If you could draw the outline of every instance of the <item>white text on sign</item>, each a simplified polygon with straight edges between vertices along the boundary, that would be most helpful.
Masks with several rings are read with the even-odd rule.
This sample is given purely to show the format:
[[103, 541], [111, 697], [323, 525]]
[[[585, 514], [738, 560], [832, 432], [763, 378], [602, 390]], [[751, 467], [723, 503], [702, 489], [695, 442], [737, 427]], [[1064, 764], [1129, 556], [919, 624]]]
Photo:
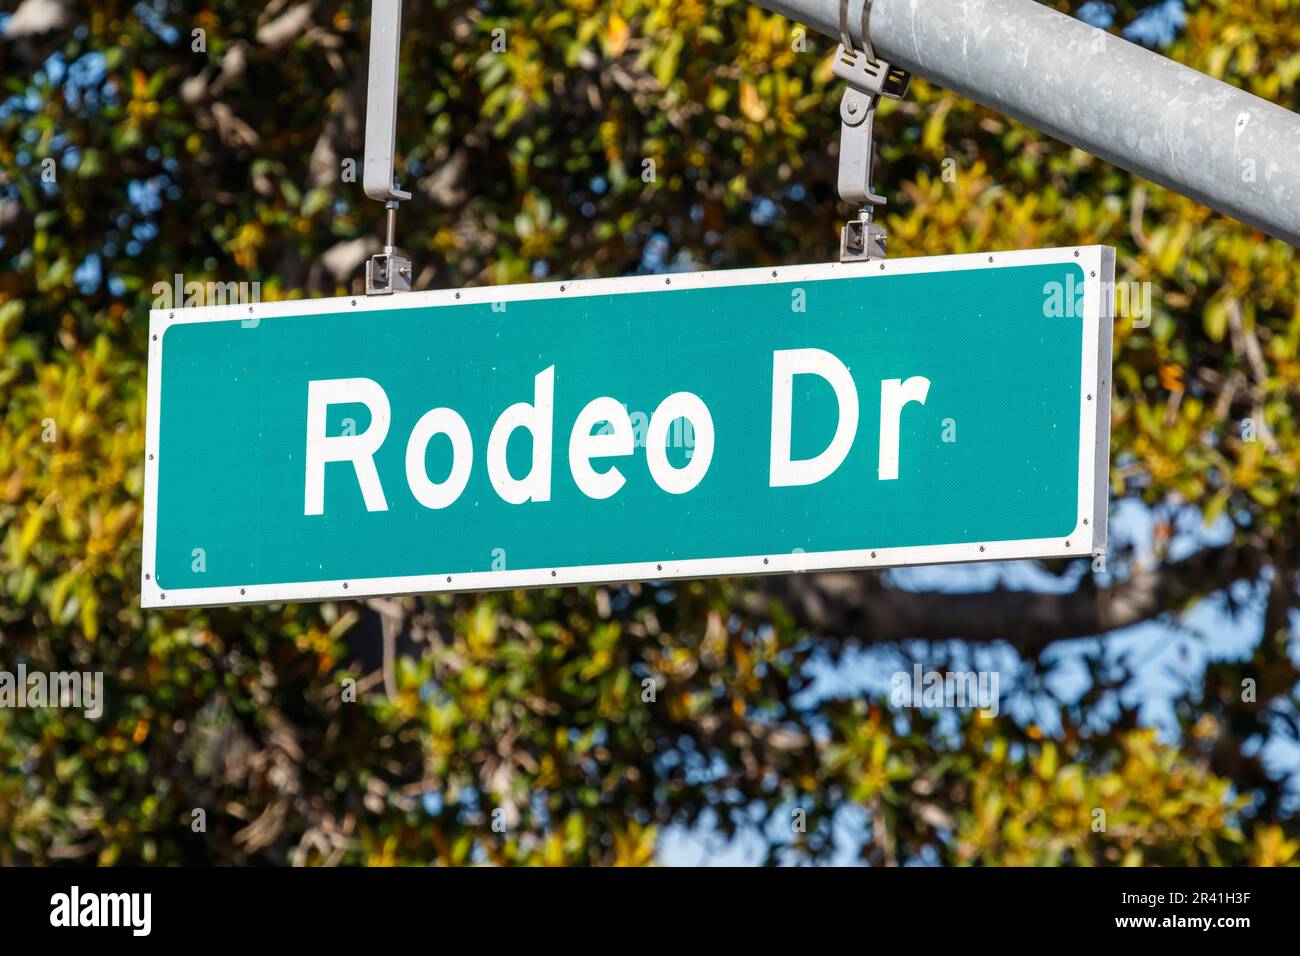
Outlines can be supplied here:
[[[848, 368], [829, 351], [809, 348], [773, 352], [770, 487], [808, 486], [826, 479], [843, 463], [853, 444], [859, 424], [859, 393]], [[324, 514], [326, 464], [350, 462], [368, 511], [386, 511], [389, 504], [373, 457], [388, 437], [392, 409], [382, 385], [367, 377], [308, 381], [304, 515]], [[554, 399], [554, 365], [535, 375], [533, 401], [513, 404], [501, 413], [489, 434], [486, 453], [489, 480], [500, 498], [511, 505], [551, 500]], [[681, 390], [666, 396], [651, 415], [645, 441], [646, 464], [657, 487], [670, 494], [685, 494], [695, 488], [706, 476], [715, 448], [714, 422], [706, 404], [695, 394]], [[452, 408], [439, 407], [424, 413], [408, 435], [405, 457], [406, 481], [412, 496], [427, 509], [450, 507], [464, 491], [473, 469], [474, 443], [465, 419]], [[593, 466], [593, 461], [631, 456], [637, 447], [627, 409], [615, 397], [603, 396], [591, 400], [576, 416], [569, 434], [568, 461], [574, 482], [586, 497], [599, 500], [613, 497], [625, 483], [624, 475], [612, 461], [603, 471]], [[839, 412], [835, 432], [828, 446], [812, 458], [791, 458], [793, 380], [800, 375], [817, 375], [833, 388]], [[898, 480], [901, 419], [907, 404], [925, 404], [931, 383], [927, 377], [881, 379], [877, 476], [880, 481]], [[371, 415], [368, 427], [359, 434], [329, 435], [326, 428], [329, 405], [363, 404]], [[680, 468], [668, 461], [668, 432], [678, 418], [688, 421], [695, 435], [694, 454]], [[452, 464], [448, 476], [438, 483], [429, 478], [425, 465], [426, 447], [436, 435], [445, 435], [452, 444]], [[507, 468], [506, 452], [510, 437], [520, 428], [532, 436], [532, 458], [527, 475], [516, 479]]]

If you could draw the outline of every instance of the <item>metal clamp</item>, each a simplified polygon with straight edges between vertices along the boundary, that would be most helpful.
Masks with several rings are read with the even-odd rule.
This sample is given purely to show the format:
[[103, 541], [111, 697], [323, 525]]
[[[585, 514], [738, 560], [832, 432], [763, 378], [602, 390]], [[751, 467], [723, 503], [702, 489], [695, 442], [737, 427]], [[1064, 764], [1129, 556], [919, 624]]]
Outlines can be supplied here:
[[832, 66], [833, 73], [848, 84], [840, 104], [841, 136], [839, 159], [838, 190], [841, 199], [859, 206], [859, 217], [849, 221], [841, 232], [841, 262], [866, 261], [886, 258], [886, 235], [884, 229], [873, 222], [875, 206], [885, 206], [886, 200], [872, 191], [873, 133], [875, 115], [881, 96], [899, 100], [905, 96], [910, 82], [911, 74], [877, 58], [870, 40], [870, 17], [873, 0], [862, 0], [859, 46], [855, 45], [849, 26], [848, 0], [840, 0], [839, 10], [840, 42]]
[[372, 256], [366, 263], [366, 295], [382, 295], [410, 291], [411, 286], [412, 266], [411, 260], [398, 255], [395, 243], [395, 222], [398, 205], [398, 200], [389, 200], [386, 204], [386, 241], [382, 252]]

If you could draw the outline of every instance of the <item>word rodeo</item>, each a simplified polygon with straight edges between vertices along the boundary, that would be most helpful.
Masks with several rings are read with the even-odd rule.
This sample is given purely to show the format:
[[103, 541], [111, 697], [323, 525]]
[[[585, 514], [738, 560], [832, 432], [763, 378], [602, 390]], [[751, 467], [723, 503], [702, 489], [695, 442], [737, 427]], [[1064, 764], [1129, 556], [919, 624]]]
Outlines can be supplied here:
[[[773, 351], [771, 443], [769, 481], [771, 488], [814, 485], [831, 475], [847, 457], [859, 427], [859, 393], [848, 368], [829, 351], [810, 348]], [[368, 511], [387, 511], [388, 500], [373, 458], [390, 431], [391, 411], [387, 394], [378, 382], [367, 378], [309, 380], [307, 401], [304, 515], [324, 514], [326, 464], [350, 462]], [[533, 401], [516, 403], [502, 411], [489, 433], [486, 452], [488, 478], [501, 500], [514, 505], [551, 500], [555, 365], [535, 375]], [[644, 446], [649, 472], [660, 489], [674, 495], [689, 493], [705, 478], [715, 450], [714, 422], [705, 403], [696, 394], [681, 391], [668, 395], [649, 417]], [[423, 413], [406, 439], [405, 477], [412, 496], [427, 509], [444, 509], [456, 502], [469, 482], [476, 450], [465, 418], [449, 407], [438, 407]], [[575, 485], [590, 499], [607, 499], [618, 493], [626, 479], [614, 462], [598, 469], [596, 460], [633, 456], [638, 445], [626, 406], [612, 396], [598, 396], [577, 414], [568, 436], [568, 463]], [[832, 387], [839, 408], [835, 432], [828, 446], [813, 458], [791, 459], [793, 381], [797, 375], [817, 375]], [[924, 404], [931, 384], [926, 377], [881, 380], [878, 477], [882, 482], [899, 478], [900, 421], [908, 403]], [[327, 435], [328, 406], [365, 404], [371, 417], [368, 427], [359, 434]], [[507, 468], [507, 445], [519, 428], [532, 433], [532, 461], [527, 475], [517, 479]], [[445, 480], [432, 481], [426, 471], [426, 450], [431, 440], [441, 434], [451, 441], [453, 463]], [[681, 468], [671, 463], [666, 450], [671, 426], [680, 419], [686, 420], [694, 436], [693, 453]]]

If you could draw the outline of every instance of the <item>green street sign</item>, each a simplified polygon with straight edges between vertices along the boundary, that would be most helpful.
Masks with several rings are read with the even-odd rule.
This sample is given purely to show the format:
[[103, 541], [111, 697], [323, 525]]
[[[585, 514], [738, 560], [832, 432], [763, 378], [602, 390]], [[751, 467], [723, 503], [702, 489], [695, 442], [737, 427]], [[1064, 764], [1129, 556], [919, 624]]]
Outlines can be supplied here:
[[192, 606], [1094, 554], [1105, 549], [1114, 250], [1083, 248], [590, 280], [151, 312], [142, 601], [145, 607]]

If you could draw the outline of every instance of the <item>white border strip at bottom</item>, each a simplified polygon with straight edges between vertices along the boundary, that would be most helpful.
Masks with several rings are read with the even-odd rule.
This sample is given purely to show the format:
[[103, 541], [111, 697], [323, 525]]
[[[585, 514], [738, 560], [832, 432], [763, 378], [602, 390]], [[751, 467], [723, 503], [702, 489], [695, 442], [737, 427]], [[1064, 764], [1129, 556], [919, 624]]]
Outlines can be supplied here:
[[764, 557], [717, 558], [656, 562], [422, 575], [296, 583], [183, 589], [167, 593], [156, 589], [159, 603], [142, 605], [148, 607], [228, 606], [242, 604], [283, 603], [426, 593], [451, 593], [584, 584], [602, 584], [837, 570], [882, 568], [1091, 555], [1094, 534], [1084, 526], [1075, 537], [999, 542], [810, 553], [786, 553]]

